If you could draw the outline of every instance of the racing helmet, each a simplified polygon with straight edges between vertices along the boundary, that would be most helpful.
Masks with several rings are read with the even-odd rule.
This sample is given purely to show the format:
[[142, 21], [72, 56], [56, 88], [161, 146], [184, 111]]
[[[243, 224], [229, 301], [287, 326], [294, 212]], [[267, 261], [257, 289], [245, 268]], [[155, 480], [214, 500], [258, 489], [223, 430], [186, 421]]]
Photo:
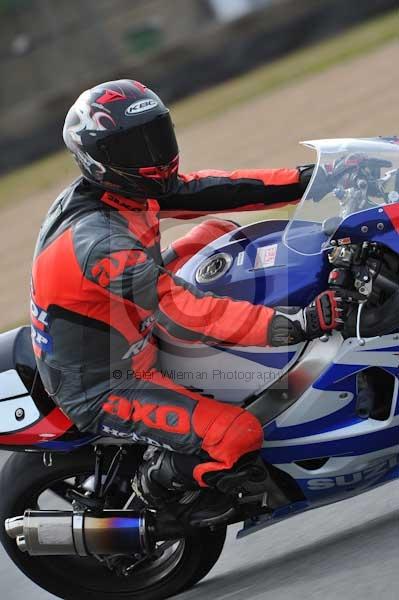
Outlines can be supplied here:
[[130, 197], [145, 198], [155, 198], [173, 193], [176, 187], [179, 161], [179, 151], [169, 110], [158, 96], [143, 84], [133, 80], [124, 79], [100, 84], [82, 93], [67, 113], [63, 133], [65, 144], [73, 155], [84, 177], [104, 189]]

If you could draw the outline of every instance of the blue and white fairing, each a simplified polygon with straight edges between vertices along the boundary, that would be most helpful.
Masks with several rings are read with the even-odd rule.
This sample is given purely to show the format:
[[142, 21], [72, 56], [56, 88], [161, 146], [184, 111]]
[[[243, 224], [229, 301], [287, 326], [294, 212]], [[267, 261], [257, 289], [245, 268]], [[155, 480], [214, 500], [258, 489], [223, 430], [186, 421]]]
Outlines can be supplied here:
[[[291, 476], [297, 483], [312, 506], [355, 494], [399, 477], [399, 405], [398, 401], [399, 353], [399, 337], [397, 333], [367, 339], [355, 338], [334, 342], [341, 334], [335, 333], [324, 345], [325, 353], [332, 344], [336, 343], [335, 355], [331, 362], [316, 373], [313, 382], [294, 404], [265, 426], [264, 458]], [[348, 210], [348, 204], [339, 202], [332, 190], [316, 203], [312, 199], [313, 185], [317, 177], [316, 171], [309, 188], [284, 234], [284, 241], [291, 249], [311, 258], [326, 254], [334, 245], [359, 244], [366, 242], [376, 242], [398, 254], [399, 250], [399, 175], [399, 140], [378, 138], [367, 140], [332, 140], [311, 143], [318, 151], [318, 169], [355, 155], [361, 155], [387, 161], [380, 182], [386, 200], [369, 198], [360, 208]], [[363, 415], [359, 409], [359, 388], [362, 374], [372, 368], [379, 383], [380, 398], [385, 394], [384, 411], [379, 415]], [[314, 243], [310, 248], [298, 233], [309, 218], [315, 219], [315, 214], [320, 216], [316, 230], [322, 237], [319, 249]], [[301, 357], [297, 369], [305, 362], [308, 348]], [[323, 356], [323, 342], [317, 341], [320, 351]]]
[[[276, 388], [286, 377], [289, 383], [280, 396], [291, 396], [291, 405], [282, 400], [281, 408], [265, 425], [264, 459], [291, 477], [306, 500], [287, 508], [286, 515], [358, 493], [399, 476], [399, 411], [398, 400], [399, 356], [399, 335], [395, 334], [361, 340], [356, 338], [344, 340], [337, 332], [326, 341], [317, 340], [307, 345], [275, 349], [231, 347], [217, 348], [165, 344], [162, 363], [180, 383], [200, 388], [224, 401], [239, 402], [262, 390]], [[318, 162], [309, 186], [291, 221], [266, 221], [243, 227], [221, 238], [194, 257], [181, 269], [180, 276], [206, 291], [269, 306], [287, 305], [304, 306], [326, 287], [330, 268], [327, 255], [332, 246], [375, 241], [399, 254], [399, 139], [377, 138], [369, 140], [329, 140], [307, 143], [318, 152]], [[354, 192], [347, 188], [340, 196], [333, 187], [319, 194], [320, 171], [327, 172], [341, 160], [350, 160], [356, 154], [387, 161], [379, 183], [386, 192], [384, 199], [353, 200]], [[362, 415], [358, 405], [363, 374], [370, 368], [375, 369], [384, 395], [384, 409], [380, 415]], [[217, 380], [224, 373], [231, 378], [226, 381]], [[282, 518], [284, 510], [273, 517]], [[243, 381], [246, 372], [249, 380]]]

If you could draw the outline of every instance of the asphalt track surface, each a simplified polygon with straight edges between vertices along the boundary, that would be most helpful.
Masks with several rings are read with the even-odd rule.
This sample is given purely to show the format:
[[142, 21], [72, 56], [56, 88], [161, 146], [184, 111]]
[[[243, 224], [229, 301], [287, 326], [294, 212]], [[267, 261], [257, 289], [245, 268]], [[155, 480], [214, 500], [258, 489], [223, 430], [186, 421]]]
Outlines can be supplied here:
[[[188, 592], [178, 596], [180, 600], [308, 600], [397, 600], [399, 596], [399, 483], [395, 482], [358, 497], [295, 517], [238, 541], [234, 538], [238, 527], [231, 527], [226, 545], [219, 562], [205, 580]], [[6, 600], [52, 600], [53, 596], [41, 590], [19, 573], [0, 547], [0, 565], [1, 599]], [[0, 465], [4, 463], [7, 454], [0, 452]]]

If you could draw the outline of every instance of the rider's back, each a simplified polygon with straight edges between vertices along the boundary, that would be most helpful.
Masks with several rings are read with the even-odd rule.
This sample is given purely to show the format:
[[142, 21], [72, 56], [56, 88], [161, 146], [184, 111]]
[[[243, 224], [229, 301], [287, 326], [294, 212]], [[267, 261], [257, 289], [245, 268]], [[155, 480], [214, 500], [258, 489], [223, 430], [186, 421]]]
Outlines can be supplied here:
[[[80, 178], [64, 191], [51, 207], [41, 229], [37, 243], [32, 272], [32, 337], [39, 370], [47, 391], [68, 411], [69, 404], [73, 410], [75, 423], [79, 417], [76, 413], [82, 405], [81, 415], [84, 420], [90, 414], [87, 404], [114, 385], [122, 383], [113, 374], [119, 372], [132, 375], [131, 345], [137, 343], [140, 350], [140, 363], [135, 367], [150, 368], [155, 363], [156, 347], [150, 334], [143, 345], [143, 322], [148, 322], [156, 306], [148, 306], [146, 310], [127, 299], [113, 293], [105, 283], [118, 269], [118, 243], [129, 244], [131, 248], [143, 248], [121, 213], [102, 201], [103, 191]], [[136, 220], [139, 228], [143, 211], [138, 211]], [[110, 257], [104, 260], [104, 244], [109, 250]], [[97, 249], [101, 250], [96, 262]], [[85, 426], [85, 422], [76, 424]]]

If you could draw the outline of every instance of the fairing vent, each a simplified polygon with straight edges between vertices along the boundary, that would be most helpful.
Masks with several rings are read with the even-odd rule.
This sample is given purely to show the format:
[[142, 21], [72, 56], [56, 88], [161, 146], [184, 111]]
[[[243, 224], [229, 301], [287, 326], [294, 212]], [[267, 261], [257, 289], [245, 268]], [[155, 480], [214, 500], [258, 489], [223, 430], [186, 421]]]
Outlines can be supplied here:
[[385, 421], [390, 417], [394, 395], [395, 377], [382, 368], [376, 367], [370, 367], [360, 372], [357, 376], [357, 389], [356, 412], [358, 417], [365, 419], [372, 419], [381, 421]]
[[317, 470], [321, 468], [326, 464], [329, 459], [329, 457], [322, 457], [324, 458], [313, 459], [309, 459], [300, 461], [296, 461], [295, 464], [304, 469], [308, 471], [313, 471]]

